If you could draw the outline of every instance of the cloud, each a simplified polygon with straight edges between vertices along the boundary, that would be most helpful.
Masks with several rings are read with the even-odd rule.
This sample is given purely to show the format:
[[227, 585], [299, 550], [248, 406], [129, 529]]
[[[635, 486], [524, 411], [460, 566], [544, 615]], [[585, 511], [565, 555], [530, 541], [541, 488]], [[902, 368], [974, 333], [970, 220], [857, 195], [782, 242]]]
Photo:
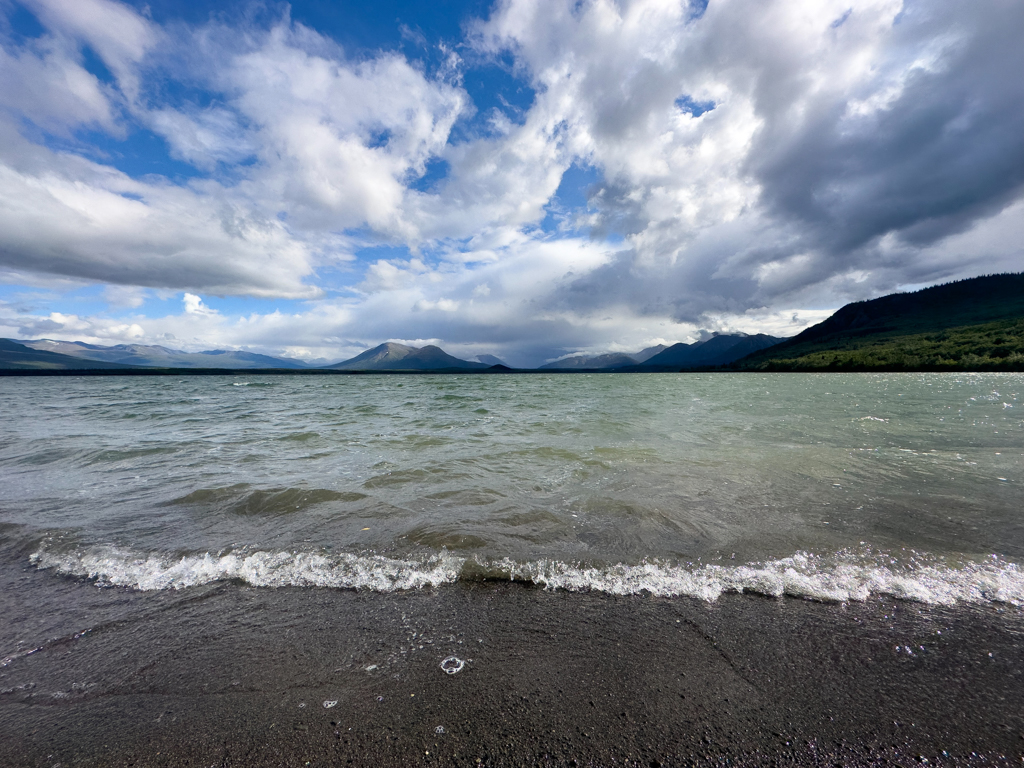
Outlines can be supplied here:
[[0, 261], [6, 268], [43, 272], [110, 283], [163, 288], [199, 289], [215, 293], [307, 297], [318, 295], [317, 287], [304, 284], [301, 279], [312, 272], [311, 245], [295, 239], [280, 221], [266, 217], [254, 204], [213, 182], [194, 187], [136, 181], [122, 173], [77, 156], [32, 145], [0, 127]]
[[[90, 0], [83, 10], [47, 0], [32, 6], [60, 44], [41, 51], [36, 43], [5, 47], [0, 71], [19, 86], [5, 98], [18, 117], [0, 124], [6, 147], [0, 151], [0, 224], [0, 263], [8, 268], [37, 270], [114, 283], [249, 295], [316, 296], [320, 289], [304, 282], [318, 261], [328, 263], [350, 259], [339, 232], [364, 226], [386, 238], [417, 238], [416, 227], [401, 213], [407, 183], [425, 173], [426, 163], [444, 147], [452, 124], [465, 107], [465, 92], [442, 80], [431, 79], [398, 55], [385, 53], [368, 61], [348, 62], [330, 41], [285, 19], [268, 30], [208, 27], [165, 33], [126, 6], [106, 0]], [[229, 168], [226, 176], [181, 184], [153, 178], [133, 179], [106, 165], [45, 147], [19, 135], [18, 118], [48, 129], [60, 117], [68, 129], [87, 124], [121, 132], [117, 117], [122, 116], [157, 132], [169, 142], [171, 155], [207, 171], [254, 156], [254, 164]], [[197, 102], [153, 103], [169, 73], [221, 99], [203, 108]], [[118, 89], [102, 84], [80, 65], [82, 45], [93, 47], [116, 76]], [[45, 90], [65, 69], [75, 74], [71, 85]], [[191, 62], [181, 72], [176, 56]], [[157, 39], [167, 47], [154, 51]]]
[[[83, 317], [32, 308], [33, 320], [108, 339], [137, 326], [148, 340], [172, 333], [184, 344], [299, 348], [324, 357], [387, 338], [434, 339], [466, 355], [492, 353], [524, 365], [573, 351], [595, 352], [691, 338], [701, 329], [791, 332], [846, 301], [958, 277], [1019, 268], [1024, 261], [1024, 88], [1023, 5], [991, 0], [964, 5], [953, 0], [715, 0], [500, 0], [431, 65], [385, 49], [353, 59], [330, 37], [280, 15], [223, 15], [204, 25], [158, 24], [116, 0], [27, 1], [46, 30], [41, 37], [0, 39], [0, 270], [34, 280], [108, 284], [111, 313], [144, 308], [155, 292], [186, 293], [185, 312], [160, 318]], [[482, 111], [470, 96], [469, 75], [496, 65], [535, 96], [524, 109]], [[213, 313], [197, 298], [202, 294], [309, 300], [308, 306], [241, 316]], [[117, 170], [116, 146], [143, 138], [166, 142], [165, 175]], [[573, 167], [590, 169], [586, 189], [564, 189]], [[400, 31], [416, 51], [434, 50], [420, 29]], [[85, 64], [92, 51], [110, 74], [97, 77]], [[328, 275], [346, 274], [340, 294]]]
[[84, 318], [73, 314], [51, 313], [47, 316], [24, 315], [20, 316], [7, 316], [3, 314], [4, 307], [0, 303], [0, 329], [6, 337], [23, 338], [65, 338], [70, 337], [95, 343], [136, 343], [145, 337], [146, 332], [140, 324], [108, 319]]
[[93, 49], [116, 78], [121, 89], [130, 97], [136, 95], [139, 79], [138, 65], [152, 48], [160, 42], [162, 36], [160, 29], [125, 4], [105, 0], [76, 0], [72, 3], [55, 0], [25, 0], [26, 4], [50, 30], [60, 36], [80, 41]]
[[[835, 35], [834, 47], [862, 52], [870, 43], [872, 58], [855, 68], [853, 60], [846, 63], [847, 77], [786, 102], [777, 96], [752, 150], [750, 165], [762, 185], [764, 202], [771, 211], [810, 227], [809, 238], [831, 255], [843, 256], [891, 232], [907, 244], [929, 244], [998, 212], [1019, 195], [1024, 181], [1024, 143], [1019, 140], [1024, 122], [1024, 84], [1014, 73], [1024, 68], [1024, 54], [1016, 32], [1024, 22], [1024, 6], [987, 2], [969, 9], [956, 2], [936, 1], [853, 11]], [[787, 77], [791, 82], [806, 65], [801, 62]], [[784, 85], [776, 80], [765, 94]]]
[[0, 49], [0, 108], [10, 113], [27, 116], [37, 125], [56, 134], [69, 135], [72, 129], [80, 127], [95, 127], [114, 133], [120, 132], [112, 91], [81, 65], [76, 48], [53, 36], [45, 36], [19, 48], [5, 46]]
[[[604, 180], [590, 195], [596, 232], [621, 232], [628, 243], [615, 262], [569, 286], [558, 299], [563, 305], [595, 308], [623, 302], [640, 311], [696, 321], [705, 313], [769, 305], [815, 288], [819, 302], [892, 289], [925, 275], [931, 281], [990, 270], [993, 258], [1009, 265], [1020, 251], [1008, 241], [983, 253], [964, 252], [959, 265], [935, 259], [929, 246], [956, 232], [969, 232], [1019, 199], [1024, 181], [1024, 85], [1012, 74], [1024, 68], [1024, 54], [1013, 31], [1024, 23], [1024, 9], [990, 1], [966, 8], [944, 1], [906, 3], [891, 0], [809, 3], [720, 0], [695, 21], [685, 4], [655, 0], [574, 3], [507, 0], [476, 30], [479, 47], [512, 53], [540, 92], [536, 108], [557, 109], [565, 124], [565, 144], [604, 171]], [[685, 105], [698, 102], [715, 107], [699, 114]], [[860, 282], [846, 277], [865, 271], [876, 278]]]
[[268, 204], [285, 206], [298, 227], [333, 230], [365, 226], [389, 238], [417, 239], [416, 227], [401, 214], [408, 184], [425, 173], [427, 162], [445, 147], [453, 124], [467, 107], [465, 92], [443, 80], [430, 78], [399, 55], [384, 53], [368, 61], [348, 62], [329, 43], [308, 29], [283, 23], [266, 33], [251, 50], [239, 52], [231, 34], [208, 52], [220, 64], [213, 85], [230, 96], [232, 107], [253, 127], [252, 136], [260, 162], [253, 168], [245, 186], [255, 196], [272, 196]]
[[139, 308], [145, 303], [149, 295], [149, 291], [133, 286], [123, 286], [109, 285], [104, 288], [103, 297], [109, 306], [115, 308]]
[[456, 312], [459, 308], [459, 302], [444, 298], [441, 298], [434, 301], [423, 299], [416, 301], [411, 308], [415, 312], [433, 311], [448, 312]]
[[187, 314], [195, 315], [210, 316], [218, 314], [216, 311], [206, 306], [199, 296], [187, 292], [183, 294], [183, 301], [184, 309]]
[[254, 148], [241, 127], [237, 115], [223, 108], [209, 107], [203, 110], [189, 110], [189, 114], [173, 109], [155, 109], [148, 114], [148, 125], [169, 142], [172, 156], [203, 170], [212, 170], [220, 163], [234, 163], [244, 160], [252, 155]]

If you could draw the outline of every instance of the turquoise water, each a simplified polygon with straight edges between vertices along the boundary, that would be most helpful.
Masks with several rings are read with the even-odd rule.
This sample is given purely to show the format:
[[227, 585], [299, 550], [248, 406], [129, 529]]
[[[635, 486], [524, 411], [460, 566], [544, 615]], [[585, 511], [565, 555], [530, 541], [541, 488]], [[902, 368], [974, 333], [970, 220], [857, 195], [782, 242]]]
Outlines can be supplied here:
[[725, 589], [851, 600], [882, 593], [930, 602], [987, 601], [1024, 602], [1024, 382], [1022, 374], [584, 374], [580, 375], [118, 377], [0, 378], [0, 534], [13, 552], [57, 574], [146, 589], [178, 588], [231, 577], [266, 586], [283, 584], [392, 590], [443, 584], [461, 578], [514, 578], [556, 588], [714, 597]]

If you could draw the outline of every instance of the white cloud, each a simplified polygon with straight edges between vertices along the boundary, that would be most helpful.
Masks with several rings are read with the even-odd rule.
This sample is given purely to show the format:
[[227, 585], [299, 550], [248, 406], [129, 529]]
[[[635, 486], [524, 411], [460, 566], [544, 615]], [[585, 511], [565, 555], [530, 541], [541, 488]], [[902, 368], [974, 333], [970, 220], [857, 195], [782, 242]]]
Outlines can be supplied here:
[[37, 271], [107, 282], [150, 287], [203, 289], [210, 292], [276, 296], [316, 296], [320, 290], [301, 281], [312, 272], [311, 246], [294, 238], [281, 222], [265, 217], [251, 202], [212, 182], [187, 188], [158, 182], [138, 182], [119, 172], [75, 156], [35, 147], [8, 132], [6, 142], [0, 141], [0, 257], [7, 268]]
[[299, 227], [330, 230], [366, 226], [392, 238], [417, 240], [417, 228], [402, 215], [407, 183], [424, 174], [429, 158], [439, 155], [446, 145], [453, 123], [468, 108], [467, 97], [460, 88], [442, 79], [432, 79], [398, 55], [384, 53], [367, 61], [349, 62], [326, 40], [307, 29], [279, 23], [247, 50], [238, 51], [235, 35], [217, 37], [218, 45], [208, 45], [207, 54], [215, 64], [212, 85], [229, 95], [231, 105], [252, 128], [251, 137], [260, 160], [244, 186], [255, 197], [269, 198], [266, 204], [286, 208]]
[[434, 311], [449, 312], [456, 312], [459, 308], [459, 302], [444, 298], [441, 298], [434, 301], [423, 299], [419, 300], [414, 303], [412, 308], [414, 312]]
[[192, 114], [166, 108], [151, 111], [148, 116], [148, 122], [151, 128], [166, 139], [171, 147], [172, 156], [192, 164], [201, 169], [212, 170], [218, 162], [230, 163], [244, 160], [253, 153], [253, 148], [241, 127], [235, 114], [223, 108], [210, 107], [204, 110], [192, 110]]
[[136, 309], [142, 306], [146, 301], [149, 296], [148, 290], [133, 286], [126, 286], [108, 285], [104, 287], [103, 295], [104, 299], [110, 307], [119, 309], [126, 308], [131, 308]]
[[53, 36], [44, 36], [19, 50], [11, 46], [0, 46], [0, 108], [27, 117], [38, 125], [57, 134], [67, 135], [72, 129], [84, 126], [100, 128], [114, 133], [119, 132], [116, 109], [112, 102], [113, 93], [80, 64], [76, 48]]
[[50, 29], [59, 35], [83, 41], [94, 49], [117, 79], [120, 87], [130, 97], [134, 97], [138, 91], [139, 75], [137, 66], [162, 37], [160, 30], [125, 4], [108, 0], [75, 0], [69, 3], [62, 0], [24, 0], [28, 5]]
[[196, 315], [209, 316], [218, 314], [216, 311], [206, 306], [199, 296], [187, 292], [183, 294], [183, 301], [184, 309], [187, 314]]

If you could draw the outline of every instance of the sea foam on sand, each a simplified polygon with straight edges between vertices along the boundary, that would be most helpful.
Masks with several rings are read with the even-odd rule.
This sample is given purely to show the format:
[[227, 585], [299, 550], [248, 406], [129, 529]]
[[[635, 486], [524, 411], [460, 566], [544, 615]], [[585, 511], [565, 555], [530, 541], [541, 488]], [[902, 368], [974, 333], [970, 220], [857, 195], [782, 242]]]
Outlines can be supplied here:
[[439, 586], [462, 580], [515, 580], [549, 589], [604, 592], [615, 595], [650, 594], [661, 597], [686, 596], [712, 602], [725, 592], [801, 597], [824, 601], [863, 601], [874, 595], [940, 605], [964, 603], [1000, 603], [1024, 606], [1024, 574], [1016, 564], [994, 556], [982, 562], [968, 561], [955, 568], [938, 559], [915, 556], [908, 566], [879, 554], [843, 552], [825, 556], [802, 553], [779, 559], [740, 565], [702, 564], [675, 564], [658, 561], [602, 566], [590, 566], [554, 560], [516, 561], [510, 559], [486, 560], [459, 557], [446, 551], [420, 559], [398, 559], [375, 555], [262, 551], [176, 555], [137, 552], [116, 547], [87, 547], [55, 552], [44, 545], [31, 555], [33, 565], [65, 575], [94, 579], [99, 585], [122, 586], [144, 591], [180, 589], [223, 580], [239, 580], [257, 587], [327, 587], [389, 592]]

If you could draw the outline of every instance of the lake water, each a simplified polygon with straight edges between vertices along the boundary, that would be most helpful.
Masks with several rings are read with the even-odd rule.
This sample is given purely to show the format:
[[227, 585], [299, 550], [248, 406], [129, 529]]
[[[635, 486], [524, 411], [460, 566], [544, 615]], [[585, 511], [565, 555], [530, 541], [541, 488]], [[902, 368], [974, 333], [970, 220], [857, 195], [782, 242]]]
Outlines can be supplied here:
[[62, 579], [84, 579], [143, 590], [172, 590], [227, 579], [258, 586], [343, 587], [385, 592], [436, 586], [460, 580], [515, 579], [552, 589], [715, 599], [723, 590], [796, 595], [826, 600], [862, 600], [877, 594], [927, 603], [1024, 603], [1024, 376], [1017, 374], [586, 374], [580, 375], [307, 376], [0, 378], [0, 534], [3, 554]]

